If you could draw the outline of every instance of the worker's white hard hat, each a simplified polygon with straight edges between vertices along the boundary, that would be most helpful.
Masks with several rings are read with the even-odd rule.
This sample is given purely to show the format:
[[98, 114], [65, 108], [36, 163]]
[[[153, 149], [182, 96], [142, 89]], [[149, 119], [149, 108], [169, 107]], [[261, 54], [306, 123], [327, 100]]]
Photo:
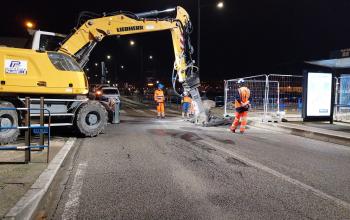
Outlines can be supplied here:
[[240, 79], [236, 82], [239, 84], [240, 84], [244, 83], [244, 79]]

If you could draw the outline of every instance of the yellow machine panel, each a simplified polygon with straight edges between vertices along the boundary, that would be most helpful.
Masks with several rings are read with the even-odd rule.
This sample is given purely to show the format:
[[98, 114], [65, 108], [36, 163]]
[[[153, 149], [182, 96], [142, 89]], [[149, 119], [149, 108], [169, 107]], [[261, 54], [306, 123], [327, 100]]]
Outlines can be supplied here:
[[68, 95], [88, 94], [88, 86], [85, 74], [84, 73], [74, 59], [65, 54], [57, 52], [39, 52], [28, 49], [24, 49], [0, 47], [0, 94], [3, 93], [10, 94], [8, 93], [35, 94], [45, 94]]

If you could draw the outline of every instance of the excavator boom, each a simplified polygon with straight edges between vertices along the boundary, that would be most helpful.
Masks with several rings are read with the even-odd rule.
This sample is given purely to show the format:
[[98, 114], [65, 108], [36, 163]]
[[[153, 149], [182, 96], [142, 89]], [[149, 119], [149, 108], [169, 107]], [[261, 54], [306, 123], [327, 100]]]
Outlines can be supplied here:
[[[181, 7], [177, 7], [161, 11], [153, 10], [153, 11], [137, 13], [123, 12], [118, 12], [110, 14], [105, 14], [101, 17], [91, 18], [75, 29], [73, 33], [69, 35], [61, 46], [58, 51], [69, 55], [75, 58], [81, 67], [84, 67], [88, 60], [91, 52], [98, 42], [102, 41], [105, 37], [112, 36], [118, 36], [142, 33], [168, 30], [171, 32], [174, 52], [175, 56], [174, 69], [177, 72], [175, 77], [183, 86], [185, 91], [190, 92], [199, 109], [197, 113], [198, 123], [207, 123], [208, 117], [203, 107], [200, 95], [198, 89], [200, 85], [199, 77], [194, 66], [194, 62], [191, 57], [193, 50], [189, 36], [192, 29], [188, 13]], [[171, 13], [176, 12], [175, 18], [157, 18], [156, 16], [163, 14]]]

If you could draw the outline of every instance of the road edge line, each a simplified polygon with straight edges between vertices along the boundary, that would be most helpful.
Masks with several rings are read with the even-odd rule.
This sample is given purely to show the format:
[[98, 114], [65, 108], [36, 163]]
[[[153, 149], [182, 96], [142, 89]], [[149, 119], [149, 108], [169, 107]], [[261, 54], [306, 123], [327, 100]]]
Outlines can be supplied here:
[[69, 138], [65, 143], [61, 150], [60, 150], [48, 165], [46, 169], [43, 171], [34, 183], [28, 190], [20, 199], [10, 210], [4, 217], [3, 219], [8, 220], [21, 219], [31, 219], [43, 198], [48, 191], [50, 186], [59, 170], [66, 157], [76, 142], [77, 138]]

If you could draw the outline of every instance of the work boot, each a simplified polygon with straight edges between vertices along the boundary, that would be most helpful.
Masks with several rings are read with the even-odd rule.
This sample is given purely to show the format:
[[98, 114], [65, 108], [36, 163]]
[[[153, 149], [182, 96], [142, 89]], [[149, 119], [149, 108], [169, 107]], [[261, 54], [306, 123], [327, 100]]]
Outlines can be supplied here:
[[229, 130], [230, 129], [232, 133], [235, 133], [235, 129], [236, 130], [233, 126], [230, 126]]
[[244, 134], [244, 131], [242, 130], [240, 130], [240, 134]]

